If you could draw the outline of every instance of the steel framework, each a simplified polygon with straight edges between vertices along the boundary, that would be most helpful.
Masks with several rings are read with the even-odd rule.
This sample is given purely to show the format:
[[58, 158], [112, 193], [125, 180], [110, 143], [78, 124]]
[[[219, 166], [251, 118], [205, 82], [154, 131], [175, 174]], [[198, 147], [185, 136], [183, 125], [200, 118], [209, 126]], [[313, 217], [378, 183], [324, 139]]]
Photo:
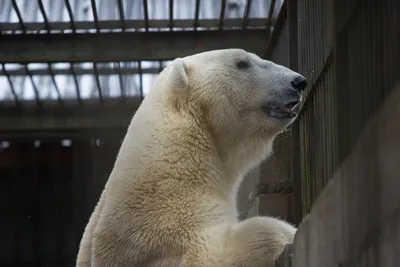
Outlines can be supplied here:
[[0, 2], [0, 84], [3, 89], [0, 93], [0, 108], [19, 107], [33, 101], [38, 109], [55, 102], [61, 107], [71, 103], [80, 104], [92, 102], [88, 99], [98, 99], [97, 103], [103, 103], [113, 98], [124, 100], [128, 98], [142, 99], [159, 72], [174, 58], [209, 50], [237, 47], [245, 49], [263, 56], [266, 48], [270, 31], [274, 24], [282, 2], [278, 0], [223, 0], [219, 1], [203, 0], [64, 0], [14, 0]]

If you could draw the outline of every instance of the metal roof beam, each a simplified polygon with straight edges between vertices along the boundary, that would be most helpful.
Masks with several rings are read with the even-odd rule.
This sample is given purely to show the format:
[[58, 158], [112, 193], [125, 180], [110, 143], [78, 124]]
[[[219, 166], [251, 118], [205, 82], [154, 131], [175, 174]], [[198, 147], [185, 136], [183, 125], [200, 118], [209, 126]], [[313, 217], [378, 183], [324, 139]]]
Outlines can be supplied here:
[[267, 44], [269, 32], [265, 29], [249, 29], [245, 30], [203, 31], [143, 32], [96, 33], [56, 34], [37, 34], [3, 35], [0, 44], [0, 63], [19, 63], [24, 64], [28, 63], [67, 62], [104, 62], [127, 61], [153, 61], [168, 60], [210, 50], [230, 48], [241, 48], [259, 55], [263, 55]]
[[[60, 68], [53, 68], [51, 72], [48, 68], [44, 68], [30, 69], [30, 74], [33, 76], [59, 75], [94, 75], [95, 73], [94, 68], [90, 68], [74, 67], [72, 70], [70, 67]], [[148, 68], [144, 68], [140, 70], [136, 67], [125, 67], [117, 68], [109, 66], [97, 66], [97, 73], [100, 75], [119, 75], [144, 74], [157, 74], [161, 71], [158, 67]], [[0, 70], [0, 76], [24, 76], [28, 75], [24, 66], [20, 68], [16, 69], [4, 70], [6, 69]]]
[[[11, 108], [4, 103], [0, 107], [0, 113], [5, 115], [0, 117], [0, 132], [7, 131], [25, 131], [36, 130], [34, 131], [51, 130], [82, 129], [89, 128], [118, 127], [122, 127], [126, 128], [140, 104], [142, 99], [138, 96], [125, 100], [124, 104], [118, 99], [109, 99], [106, 106], [98, 104], [98, 99], [82, 100], [83, 105], [73, 104], [77, 101], [64, 100], [66, 105], [60, 107], [56, 100], [51, 101], [47, 100], [42, 100], [45, 108], [41, 109], [37, 109], [34, 101], [27, 102], [23, 104], [23, 108]], [[10, 105], [14, 105], [11, 100]]]
[[[54, 21], [47, 23], [52, 31], [80, 30], [83, 31], [99, 29], [101, 31], [121, 29], [121, 20], [108, 20], [86, 21], [75, 21], [66, 22]], [[149, 29], [156, 31], [161, 28], [168, 29], [170, 28], [170, 19], [164, 19], [150, 20], [148, 17], [148, 13], [145, 13], [145, 20], [125, 20], [124, 25], [126, 29], [134, 29], [138, 30]], [[0, 24], [0, 31], [6, 32], [9, 31], [15, 32], [16, 31], [32, 31], [34, 32], [42, 30], [46, 30], [46, 25], [42, 22], [22, 22], [5, 22]], [[242, 27], [242, 19], [238, 18], [230, 19], [227, 18], [222, 20], [218, 19], [199, 19], [196, 27], [205, 28], [217, 28], [221, 26], [223, 21], [223, 27], [227, 29], [238, 27]], [[173, 26], [180, 29], [191, 28], [195, 25], [196, 21], [191, 19], [177, 19], [173, 21]], [[249, 18], [248, 21], [247, 27], [266, 28], [268, 20], [267, 18]], [[144, 12], [148, 12], [147, 5], [144, 5]], [[70, 28], [73, 22], [74, 27]], [[221, 1], [226, 3], [226, 0]], [[275, 18], [271, 20], [274, 22]], [[222, 16], [225, 13], [221, 13]]]

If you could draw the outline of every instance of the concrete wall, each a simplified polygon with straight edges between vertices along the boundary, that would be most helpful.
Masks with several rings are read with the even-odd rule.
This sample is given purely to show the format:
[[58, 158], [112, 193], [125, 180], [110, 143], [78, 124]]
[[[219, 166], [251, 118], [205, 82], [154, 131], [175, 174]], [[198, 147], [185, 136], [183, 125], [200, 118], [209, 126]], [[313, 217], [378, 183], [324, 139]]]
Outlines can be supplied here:
[[274, 143], [273, 152], [271, 156], [257, 168], [250, 172], [245, 178], [240, 188], [238, 196], [238, 202], [240, 214], [240, 219], [248, 218], [257, 215], [266, 215], [283, 218], [293, 222], [293, 210], [292, 187], [290, 170], [291, 166], [291, 139], [290, 130], [278, 136]]
[[290, 253], [286, 254], [276, 266], [311, 267], [395, 267], [399, 266], [400, 258], [399, 250], [400, 246], [400, 85], [398, 85], [381, 109], [366, 126], [355, 148], [338, 170], [328, 184], [314, 205], [310, 214], [305, 217], [301, 223], [292, 248], [293, 255], [291, 266], [289, 261]]
[[291, 135], [290, 130], [279, 135], [274, 142], [273, 151], [272, 155], [260, 166], [260, 183], [258, 188], [259, 202], [259, 215], [268, 215], [285, 219], [293, 222], [293, 203], [292, 194], [293, 190], [291, 176]]
[[259, 202], [257, 194], [257, 189], [259, 184], [260, 178], [260, 168], [255, 168], [254, 170], [247, 174], [243, 181], [238, 193], [238, 197], [237, 201], [239, 210], [239, 217], [241, 220], [258, 215], [259, 211]]

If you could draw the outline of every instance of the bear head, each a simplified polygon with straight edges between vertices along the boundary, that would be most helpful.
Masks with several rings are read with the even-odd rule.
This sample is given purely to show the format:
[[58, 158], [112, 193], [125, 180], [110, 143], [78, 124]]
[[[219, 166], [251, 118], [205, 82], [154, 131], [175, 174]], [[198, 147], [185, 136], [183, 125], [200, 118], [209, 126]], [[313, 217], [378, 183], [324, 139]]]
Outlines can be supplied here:
[[263, 59], [256, 55], [240, 49], [225, 49], [211, 51], [176, 59], [161, 73], [148, 97], [152, 95], [155, 91], [162, 90], [163, 100], [167, 104], [179, 114], [191, 114], [195, 120], [210, 132], [220, 155], [226, 167], [236, 173], [243, 174], [266, 158], [271, 149], [274, 137], [281, 132], [294, 121], [299, 111], [302, 92], [307, 84], [306, 79], [301, 75], [285, 67]]

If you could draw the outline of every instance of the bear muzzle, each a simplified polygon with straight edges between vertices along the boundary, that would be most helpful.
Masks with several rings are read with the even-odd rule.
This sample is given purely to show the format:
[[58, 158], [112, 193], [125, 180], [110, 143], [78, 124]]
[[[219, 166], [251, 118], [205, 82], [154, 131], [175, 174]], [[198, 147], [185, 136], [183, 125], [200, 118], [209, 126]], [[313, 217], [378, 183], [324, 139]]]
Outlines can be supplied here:
[[297, 116], [300, 110], [301, 94], [297, 94], [299, 95], [296, 97], [289, 98], [283, 97], [270, 101], [267, 102], [263, 107], [264, 112], [270, 117], [277, 119], [291, 119]]

